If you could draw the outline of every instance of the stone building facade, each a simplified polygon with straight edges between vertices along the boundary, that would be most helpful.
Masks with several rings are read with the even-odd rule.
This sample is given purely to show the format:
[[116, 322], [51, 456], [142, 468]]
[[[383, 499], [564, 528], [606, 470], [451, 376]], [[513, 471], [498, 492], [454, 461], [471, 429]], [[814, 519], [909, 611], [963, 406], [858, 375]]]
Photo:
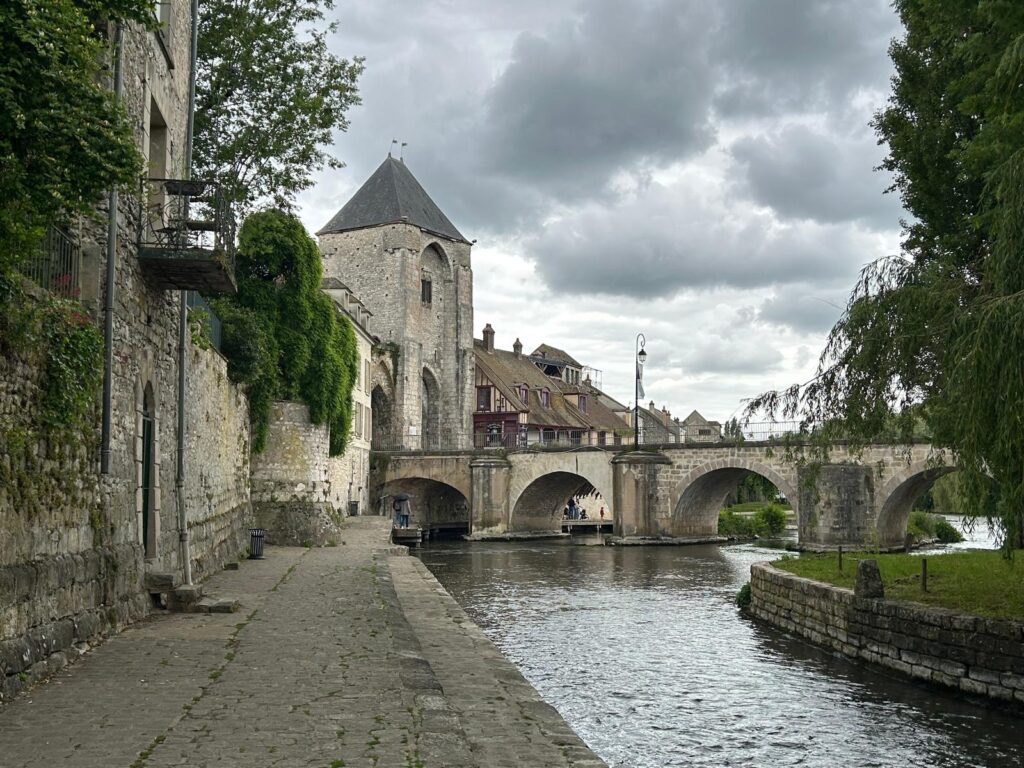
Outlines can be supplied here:
[[471, 245], [428, 196], [404, 163], [389, 156], [353, 197], [319, 233], [326, 278], [336, 278], [349, 287], [373, 314], [375, 335], [379, 338], [376, 358], [371, 368], [371, 400], [374, 443], [381, 448], [433, 449], [465, 446], [470, 442], [473, 383], [473, 323]]
[[346, 285], [334, 277], [323, 280], [322, 289], [334, 302], [339, 311], [347, 317], [355, 333], [358, 353], [357, 378], [351, 396], [352, 426], [344, 455], [329, 458], [329, 469], [332, 485], [332, 502], [347, 515], [376, 514], [376, 506], [370, 498], [370, 442], [373, 432], [371, 397], [370, 393], [373, 362], [373, 350], [378, 340], [370, 331], [371, 313]]
[[[184, 577], [182, 533], [189, 532], [193, 578], [201, 578], [243, 552], [250, 515], [248, 406], [244, 394], [227, 380], [226, 363], [215, 350], [188, 345], [185, 356], [188, 372], [184, 401], [185, 481], [177, 486], [179, 292], [154, 279], [139, 256], [140, 232], [148, 220], [162, 216], [167, 200], [141, 185], [117, 198], [114, 222], [115, 242], [108, 242], [108, 202], [99, 204], [96, 217], [83, 217], [73, 235], [81, 250], [80, 293], [83, 310], [102, 330], [109, 311], [112, 322], [108, 444], [101, 440], [102, 393], [97, 392], [96, 422], [81, 442], [49, 443], [37, 426], [42, 371], [30, 361], [13, 359], [0, 362], [0, 462], [16, 480], [0, 488], [0, 699], [60, 667], [86, 643], [145, 615], [153, 604], [147, 592], [147, 576], [178, 584]], [[122, 104], [134, 128], [137, 145], [148, 162], [148, 176], [181, 180], [186, 174], [185, 144], [190, 66], [191, 4], [186, 0], [166, 0], [157, 6], [162, 28], [151, 32], [131, 23], [121, 31]], [[107, 247], [113, 250], [113, 291], [106, 295]], [[182, 512], [187, 522], [185, 532], [178, 525]]]

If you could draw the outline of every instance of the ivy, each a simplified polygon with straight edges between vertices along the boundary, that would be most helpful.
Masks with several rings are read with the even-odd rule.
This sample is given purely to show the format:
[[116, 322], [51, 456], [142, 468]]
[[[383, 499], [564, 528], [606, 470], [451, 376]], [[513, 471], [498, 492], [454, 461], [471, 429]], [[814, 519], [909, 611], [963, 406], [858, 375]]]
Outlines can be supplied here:
[[295, 216], [274, 210], [249, 215], [240, 230], [236, 272], [239, 288], [235, 295], [214, 300], [214, 307], [222, 321], [222, 351], [227, 358], [229, 378], [248, 385], [253, 436], [253, 451], [260, 452], [265, 446], [271, 406], [274, 399], [300, 400], [309, 406], [311, 421], [330, 425], [330, 454], [343, 454], [351, 427], [351, 393], [358, 375], [358, 352], [355, 334], [350, 323], [320, 289], [322, 266], [318, 247]]
[[108, 22], [132, 21], [148, 25], [155, 24], [151, 0], [5, 0], [0, 8], [0, 156], [0, 271], [12, 266], [30, 255], [40, 242], [47, 225], [71, 212], [91, 213], [96, 200], [112, 185], [134, 183], [143, 166], [127, 116], [107, 86], [112, 49], [104, 33]]
[[102, 368], [102, 336], [78, 303], [43, 293], [38, 297], [27, 296], [15, 278], [0, 275], [0, 347], [8, 357], [21, 360], [42, 370], [38, 409], [32, 409], [35, 423], [31, 426], [48, 432], [61, 431], [80, 433], [90, 428], [95, 407], [95, 396], [101, 382]]

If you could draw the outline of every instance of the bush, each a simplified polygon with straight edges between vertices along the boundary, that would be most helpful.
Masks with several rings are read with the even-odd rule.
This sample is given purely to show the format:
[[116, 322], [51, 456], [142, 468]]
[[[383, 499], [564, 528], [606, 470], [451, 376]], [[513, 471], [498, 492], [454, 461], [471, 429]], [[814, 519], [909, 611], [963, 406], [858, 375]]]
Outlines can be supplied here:
[[935, 516], [935, 533], [940, 542], [945, 543], [958, 543], [964, 541], [964, 538], [960, 532], [944, 518], [940, 516]]
[[771, 503], [754, 514], [753, 525], [758, 535], [764, 535], [774, 537], [778, 537], [785, 531], [786, 523], [786, 515], [782, 507], [777, 504]]
[[962, 535], [942, 516], [935, 514], [931, 514], [918, 510], [912, 511], [908, 523], [908, 533], [918, 540], [937, 540], [942, 543], [957, 543], [964, 540]]
[[741, 516], [730, 510], [721, 510], [719, 517], [718, 534], [724, 536], [738, 538], [750, 538], [756, 535], [752, 518]]

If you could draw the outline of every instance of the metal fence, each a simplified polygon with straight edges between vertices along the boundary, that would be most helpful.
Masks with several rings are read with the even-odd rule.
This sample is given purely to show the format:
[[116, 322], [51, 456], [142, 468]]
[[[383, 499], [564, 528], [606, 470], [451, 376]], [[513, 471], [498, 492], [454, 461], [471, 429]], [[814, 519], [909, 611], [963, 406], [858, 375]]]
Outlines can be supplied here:
[[230, 202], [217, 182], [199, 179], [184, 180], [180, 179], [148, 178], [142, 179], [139, 200], [140, 212], [139, 248], [144, 249], [173, 252], [204, 251], [221, 253], [233, 266], [235, 225]]
[[23, 275], [51, 293], [65, 298], [78, 299], [81, 292], [81, 250], [78, 242], [64, 227], [50, 226], [36, 254], [22, 263], [19, 268]]
[[[382, 452], [417, 451], [451, 451], [476, 449], [535, 450], [569, 450], [586, 447], [599, 448], [613, 451], [629, 449], [633, 444], [633, 434], [566, 429], [547, 429], [540, 431], [534, 430], [511, 432], [493, 430], [470, 433], [446, 433], [438, 435], [411, 435], [399, 436], [375, 435], [370, 450]], [[640, 445], [666, 447], [674, 445], [696, 445], [744, 442], [769, 442], [783, 439], [791, 435], [807, 434], [799, 422], [762, 422], [743, 425], [739, 434], [681, 435], [670, 440], [648, 441], [641, 431]]]

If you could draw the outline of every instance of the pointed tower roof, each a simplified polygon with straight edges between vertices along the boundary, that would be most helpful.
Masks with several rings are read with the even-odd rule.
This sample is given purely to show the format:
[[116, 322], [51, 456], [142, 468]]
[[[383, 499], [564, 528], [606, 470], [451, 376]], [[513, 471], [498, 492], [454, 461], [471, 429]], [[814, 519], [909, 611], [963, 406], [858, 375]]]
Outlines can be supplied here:
[[428, 195], [403, 162], [389, 155], [357, 192], [317, 234], [321, 235], [348, 231], [387, 224], [406, 223], [416, 226], [423, 230], [456, 241], [469, 243]]

